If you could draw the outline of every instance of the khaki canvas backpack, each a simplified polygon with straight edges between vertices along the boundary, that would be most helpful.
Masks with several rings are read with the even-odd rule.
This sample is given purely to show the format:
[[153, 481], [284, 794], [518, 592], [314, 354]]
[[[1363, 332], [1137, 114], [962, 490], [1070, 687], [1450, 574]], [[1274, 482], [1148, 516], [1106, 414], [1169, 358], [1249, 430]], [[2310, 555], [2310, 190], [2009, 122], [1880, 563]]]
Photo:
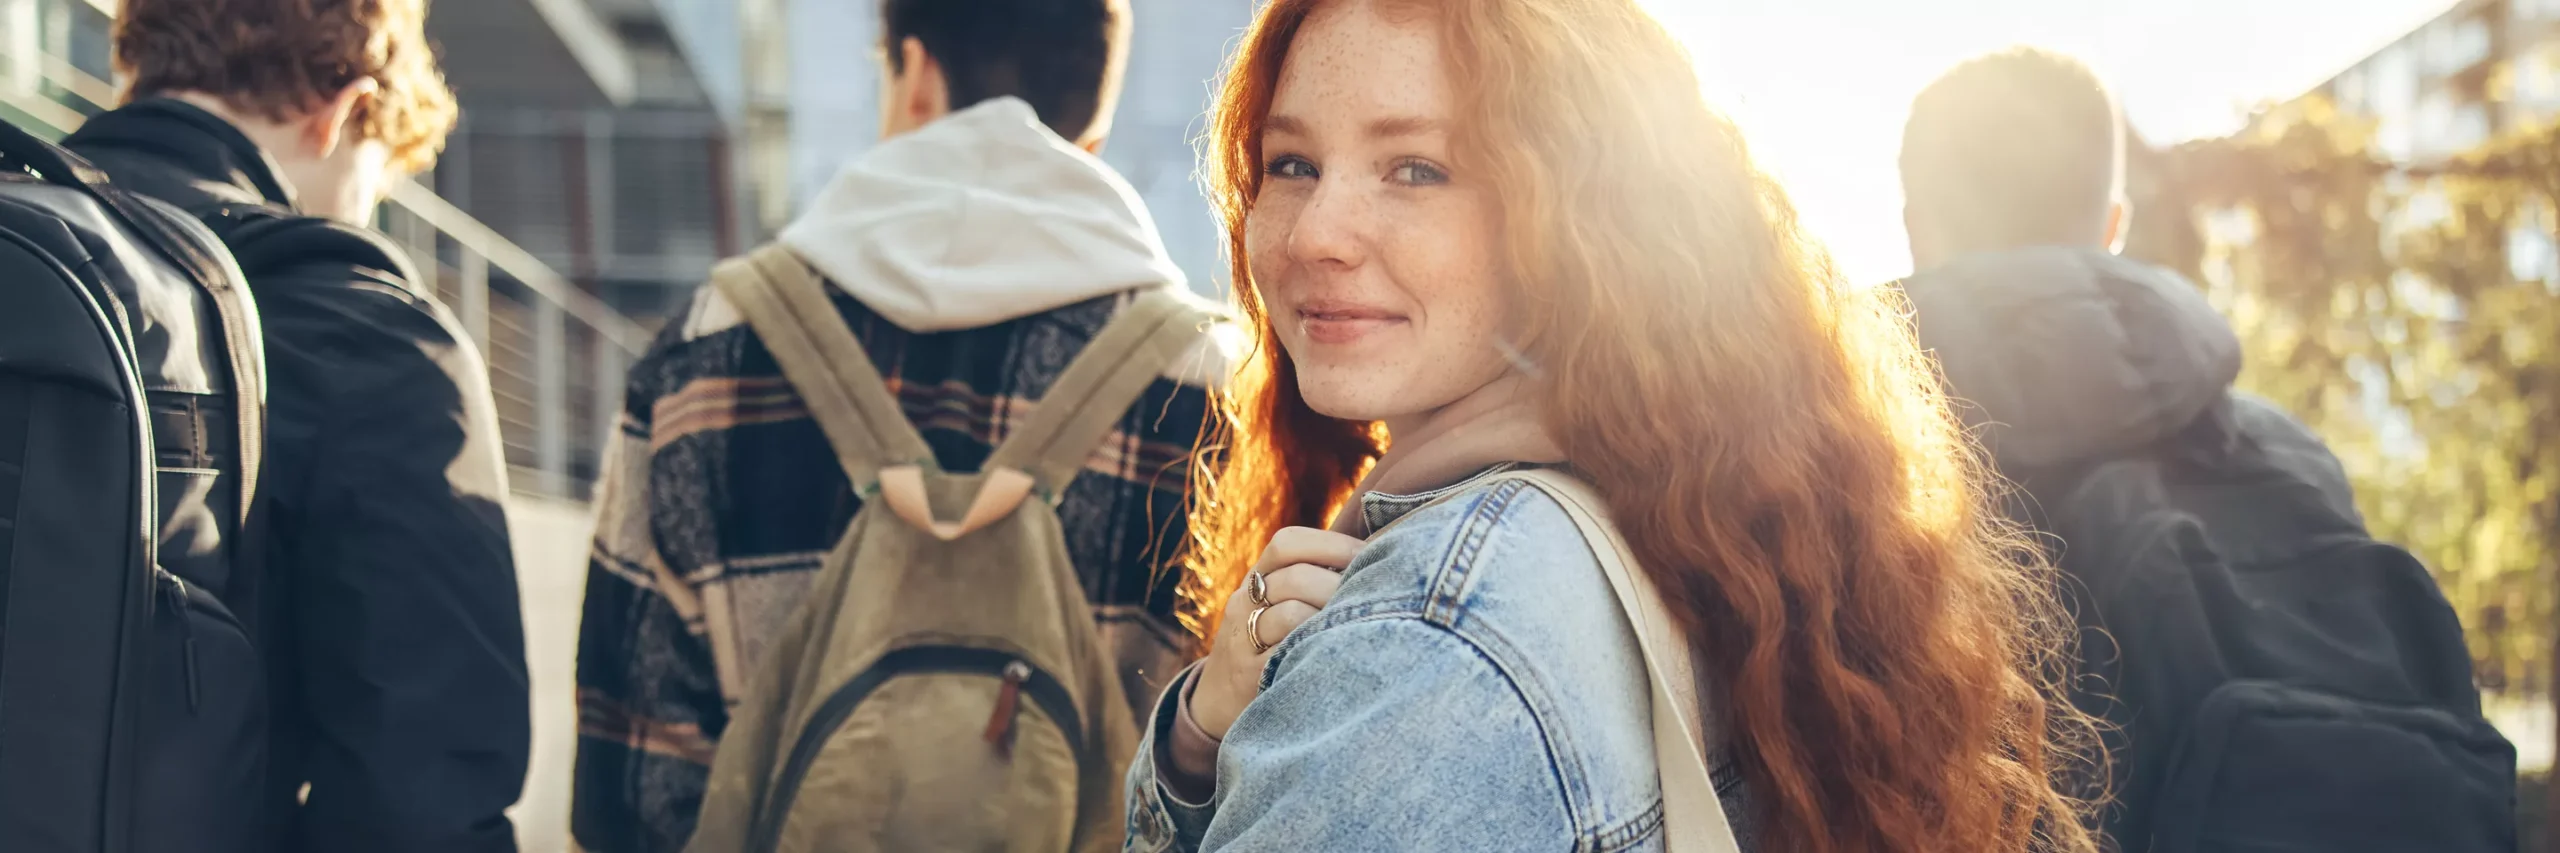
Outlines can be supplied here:
[[703, 853], [835, 853], [839, 851], [1095, 851], [1120, 849], [1125, 821], [1120, 781], [1137, 740], [1134, 721], [1067, 552], [1053, 502], [1148, 384], [1203, 336], [1210, 315], [1169, 291], [1136, 297], [1078, 356], [978, 474], [944, 472], [830, 302], [822, 280], [789, 253], [770, 246], [715, 272], [714, 287], [741, 312], [809, 406], [864, 504], [808, 589], [808, 597], [755, 669], [722, 737], [690, 852]]

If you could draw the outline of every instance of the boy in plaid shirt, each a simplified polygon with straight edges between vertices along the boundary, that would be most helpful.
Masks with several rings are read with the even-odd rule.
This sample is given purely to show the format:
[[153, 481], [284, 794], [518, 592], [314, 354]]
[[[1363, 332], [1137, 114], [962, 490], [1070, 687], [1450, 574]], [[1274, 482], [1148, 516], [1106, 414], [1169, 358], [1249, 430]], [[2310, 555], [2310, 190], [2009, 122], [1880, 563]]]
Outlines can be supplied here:
[[[1107, 131], [1128, 32], [1124, 0], [1013, 0], [969, 6], [895, 0], [883, 3], [884, 142], [848, 164], [779, 240], [832, 284], [834, 303], [946, 470], [976, 471], [1086, 343], [1140, 290], [1183, 286], [1135, 192], [1092, 154]], [[572, 830], [582, 848], [597, 853], [674, 852], [689, 838], [726, 709], [861, 504], [799, 395], [733, 307], [705, 287], [631, 371], [619, 435], [606, 460], [578, 655], [580, 726]], [[1070, 553], [1137, 712], [1192, 655], [1193, 642], [1179, 620], [1190, 464], [1205, 423], [1215, 416], [1206, 388], [1227, 371], [1217, 347], [1204, 345], [1146, 391], [1063, 494], [1058, 508]]]

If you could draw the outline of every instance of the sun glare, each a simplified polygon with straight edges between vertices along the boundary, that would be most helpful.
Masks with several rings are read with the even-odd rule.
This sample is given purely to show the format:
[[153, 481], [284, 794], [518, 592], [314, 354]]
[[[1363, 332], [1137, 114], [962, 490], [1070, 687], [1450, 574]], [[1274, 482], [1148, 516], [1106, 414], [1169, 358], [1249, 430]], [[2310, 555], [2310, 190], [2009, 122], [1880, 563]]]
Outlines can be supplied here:
[[2154, 143], [2229, 132], [2255, 103], [2303, 92], [2449, 5], [2449, 0], [2158, 0], [2140, 3], [2105, 0], [1644, 0], [1659, 20], [1690, 48], [1709, 97], [1742, 124], [1761, 164], [1785, 182], [1808, 227], [1831, 248], [1844, 274], [1861, 284], [1887, 281], [1909, 273], [1895, 156], [1908, 103], [1937, 74], [1966, 57], [2018, 44], [2031, 44], [2080, 56], [2113, 85], [2135, 129]]

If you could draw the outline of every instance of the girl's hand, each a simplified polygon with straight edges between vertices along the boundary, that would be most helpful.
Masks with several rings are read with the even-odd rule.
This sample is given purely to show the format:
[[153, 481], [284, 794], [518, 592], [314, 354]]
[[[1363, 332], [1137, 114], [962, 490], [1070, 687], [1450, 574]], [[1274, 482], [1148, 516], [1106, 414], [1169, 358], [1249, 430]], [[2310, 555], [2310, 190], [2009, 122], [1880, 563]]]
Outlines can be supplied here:
[[1212, 738], [1223, 738], [1245, 706], [1259, 693], [1262, 672], [1272, 648], [1327, 604], [1342, 580], [1340, 574], [1364, 544], [1362, 540], [1327, 530], [1291, 527], [1279, 531], [1257, 561], [1251, 577], [1227, 600], [1218, 637], [1200, 674], [1190, 705], [1194, 723]]

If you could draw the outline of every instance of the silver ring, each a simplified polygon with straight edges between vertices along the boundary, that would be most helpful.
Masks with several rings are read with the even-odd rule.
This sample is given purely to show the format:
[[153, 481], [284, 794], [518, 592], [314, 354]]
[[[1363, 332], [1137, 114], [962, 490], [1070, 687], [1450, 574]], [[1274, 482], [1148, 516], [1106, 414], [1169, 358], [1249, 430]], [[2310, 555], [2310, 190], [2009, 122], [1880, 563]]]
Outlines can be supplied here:
[[1260, 617], [1270, 608], [1266, 605], [1255, 609], [1249, 613], [1246, 625], [1248, 636], [1254, 645], [1256, 654], [1263, 654], [1268, 652], [1277, 644], [1264, 642], [1259, 634], [1258, 625]]
[[1259, 571], [1248, 573], [1245, 584], [1249, 599], [1254, 604], [1260, 607], [1269, 607], [1272, 603], [1268, 597], [1268, 579]]

